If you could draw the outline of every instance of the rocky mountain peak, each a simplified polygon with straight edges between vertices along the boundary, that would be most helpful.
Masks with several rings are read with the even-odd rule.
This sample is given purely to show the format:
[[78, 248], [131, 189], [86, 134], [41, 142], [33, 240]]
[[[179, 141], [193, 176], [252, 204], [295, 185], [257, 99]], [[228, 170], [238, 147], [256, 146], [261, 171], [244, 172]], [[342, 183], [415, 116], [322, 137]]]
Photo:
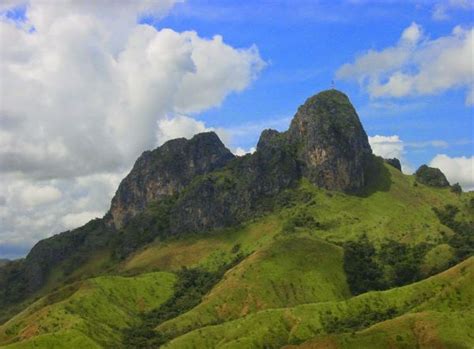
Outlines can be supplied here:
[[121, 183], [112, 201], [109, 213], [109, 224], [113, 224], [117, 228], [121, 228], [125, 222], [141, 211], [151, 202], [179, 194], [191, 181], [195, 177], [215, 170], [225, 165], [228, 161], [233, 159], [234, 155], [228, 150], [214, 132], [206, 132], [194, 136], [189, 140], [182, 138], [170, 140], [153, 151], [145, 151], [137, 160], [132, 170]]
[[367, 135], [364, 130], [357, 114], [348, 97], [342, 92], [333, 89], [321, 92], [310, 98], [299, 108], [291, 123], [288, 133], [290, 143], [296, 145], [297, 155], [303, 166], [302, 173], [315, 185], [329, 189], [338, 190], [354, 190], [362, 187], [365, 183], [364, 174], [364, 163], [368, 155], [372, 154]]

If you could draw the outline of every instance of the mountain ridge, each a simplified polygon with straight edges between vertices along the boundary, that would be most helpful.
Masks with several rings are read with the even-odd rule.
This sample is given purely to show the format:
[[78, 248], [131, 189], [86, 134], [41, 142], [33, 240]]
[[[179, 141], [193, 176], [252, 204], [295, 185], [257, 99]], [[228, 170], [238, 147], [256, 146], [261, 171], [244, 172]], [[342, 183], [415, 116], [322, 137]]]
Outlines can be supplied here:
[[[199, 292], [188, 294], [182, 290], [175, 290], [176, 304], [154, 304], [155, 309], [145, 308], [130, 315], [130, 322], [117, 329], [109, 329], [117, 346], [136, 341], [146, 343], [148, 336], [161, 344], [216, 323], [225, 324], [259, 312], [311, 302], [336, 301], [357, 295], [353, 290], [378, 291], [405, 285], [441, 271], [472, 256], [473, 247], [469, 239], [473, 225], [474, 196], [451, 188], [441, 171], [425, 167], [413, 176], [403, 175], [398, 159], [384, 160], [372, 154], [367, 135], [348, 97], [337, 90], [327, 90], [309, 98], [297, 111], [287, 131], [263, 130], [254, 153], [239, 157], [233, 155], [213, 132], [168, 141], [156, 149], [142, 154], [118, 188], [107, 214], [80, 227], [38, 242], [25, 259], [11, 262], [0, 268], [0, 317], [4, 322], [39, 297], [51, 297], [62, 288], [94, 277], [125, 276], [138, 277], [149, 272], [171, 273], [179, 280], [175, 285], [189, 285], [184, 289], [197, 290], [204, 279], [217, 283], [204, 286], [209, 290], [202, 298]], [[1, 326], [7, 343], [26, 339], [9, 335], [12, 330], [7, 324]], [[35, 332], [33, 337], [53, 334], [59, 323]], [[81, 340], [88, 341], [95, 335], [80, 327]], [[153, 282], [143, 295], [149, 298], [157, 289]], [[370, 285], [363, 278], [371, 274], [378, 282]], [[95, 301], [108, 303], [107, 299], [94, 296]], [[82, 317], [81, 308], [74, 308], [73, 313]], [[363, 256], [346, 264], [346, 259]], [[330, 257], [320, 247], [333, 252]]]

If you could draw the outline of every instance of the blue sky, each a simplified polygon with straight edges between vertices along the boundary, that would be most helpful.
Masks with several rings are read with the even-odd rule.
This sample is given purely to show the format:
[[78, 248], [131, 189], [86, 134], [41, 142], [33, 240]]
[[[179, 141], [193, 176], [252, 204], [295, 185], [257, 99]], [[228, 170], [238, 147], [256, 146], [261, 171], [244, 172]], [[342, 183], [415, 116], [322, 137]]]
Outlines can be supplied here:
[[[198, 117], [213, 127], [238, 127], [243, 124], [269, 120], [281, 119], [279, 128], [286, 129], [285, 120], [294, 115], [296, 109], [305, 99], [321, 90], [329, 88], [334, 79], [337, 88], [349, 95], [358, 112], [369, 135], [398, 135], [404, 142], [419, 143], [435, 141], [445, 141], [446, 145], [436, 147], [428, 145], [406, 149], [405, 159], [415, 168], [424, 163], [429, 163], [434, 156], [441, 152], [450, 156], [471, 156], [473, 152], [473, 108], [465, 104], [466, 87], [459, 87], [428, 95], [373, 99], [355, 82], [344, 81], [336, 78], [336, 71], [345, 63], [350, 62], [370, 49], [381, 50], [396, 43], [404, 29], [414, 22], [421, 26], [427, 37], [433, 39], [450, 34], [455, 26], [471, 27], [473, 23], [473, 9], [452, 8], [443, 20], [436, 20], [433, 15], [435, 8], [434, 2], [386, 1], [375, 2], [367, 1], [358, 2], [272, 1], [247, 2], [237, 1], [191, 1], [175, 5], [169, 16], [157, 22], [143, 17], [143, 22], [152, 24], [158, 28], [170, 27], [178, 31], [195, 30], [202, 36], [222, 35], [225, 41], [235, 47], [247, 47], [253, 44], [257, 46], [262, 57], [268, 64], [251, 87], [240, 93], [229, 96], [221, 106], [202, 113]], [[245, 139], [237, 139], [236, 145], [248, 148], [256, 144], [257, 134]]]
[[327, 1], [231, 1], [171, 0], [133, 1], [9, 0], [0, 3], [0, 259], [24, 256], [35, 242], [56, 233], [77, 227], [106, 213], [118, 185], [141, 153], [175, 137], [188, 137], [213, 128], [233, 152], [241, 154], [255, 147], [261, 131], [266, 128], [285, 130], [298, 107], [310, 96], [334, 85], [350, 97], [359, 114], [375, 153], [382, 156], [401, 158], [404, 172], [410, 173], [423, 163], [440, 168], [452, 183], [459, 182], [465, 190], [474, 190], [473, 124], [474, 84], [473, 62], [474, 40], [474, 2], [467, 0], [372, 1], [368, 0]]

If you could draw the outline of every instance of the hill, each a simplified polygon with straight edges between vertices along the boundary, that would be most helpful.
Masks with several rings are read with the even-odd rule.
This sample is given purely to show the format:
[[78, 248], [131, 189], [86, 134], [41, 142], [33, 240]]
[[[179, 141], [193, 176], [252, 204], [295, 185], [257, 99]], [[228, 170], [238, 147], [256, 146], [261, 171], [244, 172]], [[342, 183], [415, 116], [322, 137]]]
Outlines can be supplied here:
[[[204, 133], [189, 139], [171, 140], [155, 150], [144, 152], [119, 187], [107, 214], [77, 229], [40, 241], [25, 259], [9, 262], [0, 268], [0, 344], [9, 348], [158, 347], [278, 348], [287, 345], [318, 348], [361, 347], [471, 347], [472, 339], [465, 330], [473, 326], [472, 291], [474, 236], [474, 193], [463, 193], [448, 184], [441, 171], [424, 166], [413, 176], [403, 175], [396, 159], [385, 160], [372, 154], [366, 134], [348, 97], [336, 90], [328, 90], [311, 97], [298, 110], [287, 132], [264, 130], [255, 153], [240, 157], [233, 156], [214, 133]], [[455, 324], [453, 329], [445, 321]]]

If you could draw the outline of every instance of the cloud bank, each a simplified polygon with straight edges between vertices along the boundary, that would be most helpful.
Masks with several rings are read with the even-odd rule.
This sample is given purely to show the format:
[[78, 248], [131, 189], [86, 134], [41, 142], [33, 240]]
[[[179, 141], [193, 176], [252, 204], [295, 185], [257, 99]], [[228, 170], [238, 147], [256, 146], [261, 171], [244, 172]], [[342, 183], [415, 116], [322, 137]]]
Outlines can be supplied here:
[[4, 11], [19, 4], [11, 0], [0, 8], [0, 66], [0, 197], [3, 203], [0, 207], [0, 244], [29, 247], [34, 240], [81, 224], [105, 211], [118, 182], [140, 153], [178, 135], [173, 125], [189, 133], [207, 129], [204, 125], [182, 114], [192, 114], [220, 105], [229, 94], [244, 90], [258, 75], [265, 65], [256, 47], [236, 48], [226, 44], [220, 35], [205, 39], [193, 31], [176, 32], [170, 29], [157, 29], [137, 21], [143, 14], [159, 19], [166, 14], [176, 1], [62, 1], [49, 2], [32, 0], [27, 5], [24, 19], [13, 18]]

